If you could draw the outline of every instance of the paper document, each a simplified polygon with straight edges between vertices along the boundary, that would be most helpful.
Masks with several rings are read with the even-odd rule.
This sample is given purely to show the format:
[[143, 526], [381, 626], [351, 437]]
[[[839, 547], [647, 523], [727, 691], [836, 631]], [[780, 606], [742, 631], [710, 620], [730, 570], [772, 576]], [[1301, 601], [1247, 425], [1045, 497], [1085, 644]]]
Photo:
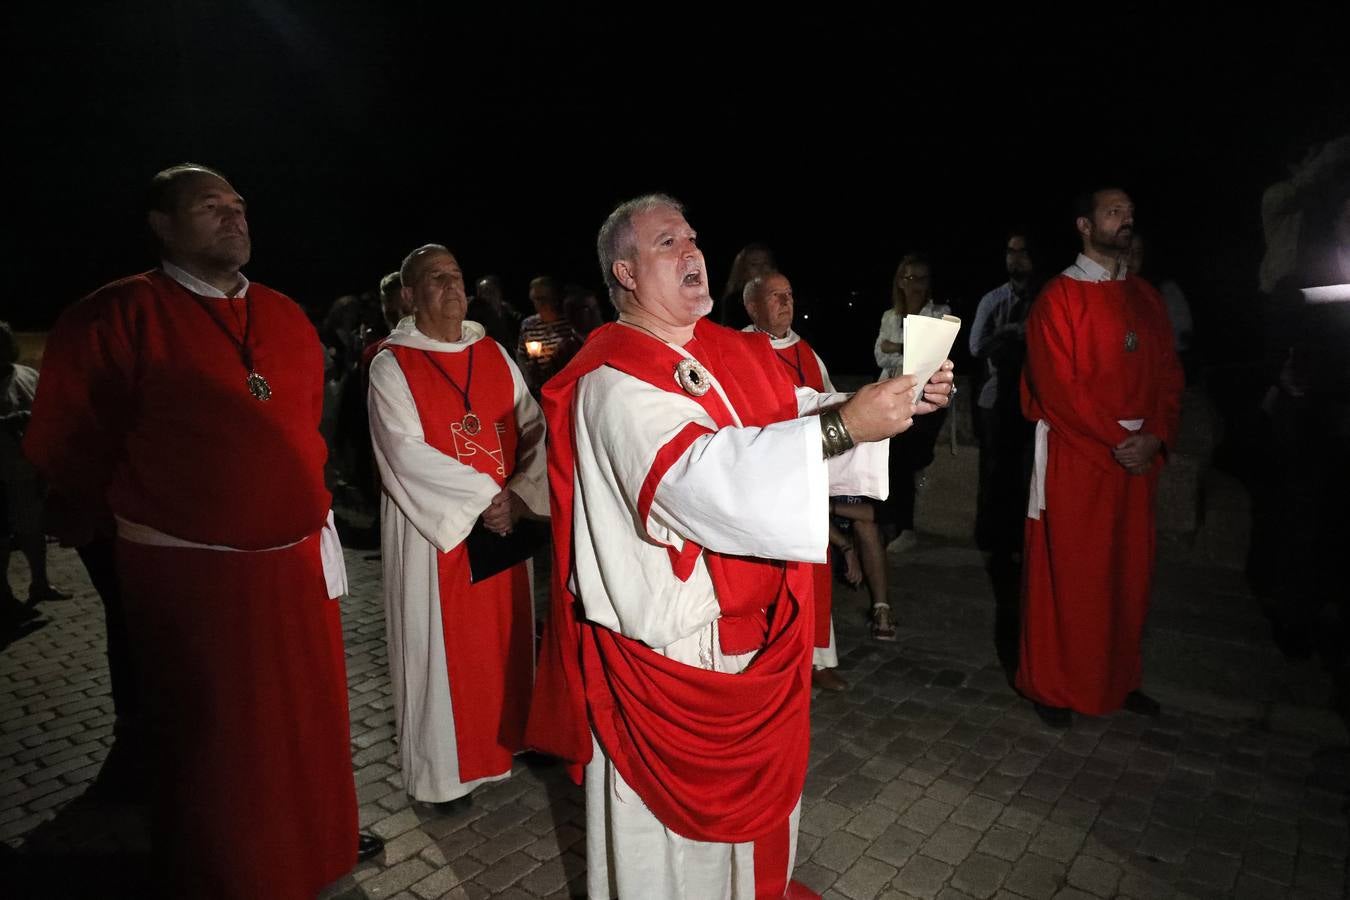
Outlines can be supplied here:
[[947, 314], [939, 318], [910, 314], [903, 319], [903, 365], [901, 374], [914, 374], [918, 380], [915, 397], [915, 403], [920, 397], [923, 387], [948, 358], [961, 324], [960, 318]]

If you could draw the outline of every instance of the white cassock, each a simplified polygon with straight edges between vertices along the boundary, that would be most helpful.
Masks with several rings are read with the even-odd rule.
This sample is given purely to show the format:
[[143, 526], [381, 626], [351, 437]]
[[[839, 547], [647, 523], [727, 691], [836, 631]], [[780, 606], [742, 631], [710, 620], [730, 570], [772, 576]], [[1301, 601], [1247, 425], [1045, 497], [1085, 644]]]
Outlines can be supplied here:
[[[370, 420], [375, 457], [383, 483], [381, 521], [388, 656], [405, 789], [412, 798], [428, 802], [449, 801], [472, 791], [478, 784], [507, 778], [510, 772], [465, 782], [461, 781], [443, 632], [437, 552], [448, 552], [463, 541], [500, 487], [492, 478], [428, 445], [407, 379], [391, 351], [377, 353], [370, 367]], [[462, 341], [446, 343], [420, 333], [409, 316], [400, 322], [387, 342], [438, 353], [461, 353], [478, 342], [504, 358], [511, 374], [518, 435], [516, 470], [507, 484], [536, 515], [548, 516], [543, 417], [509, 353], [486, 335], [481, 324], [464, 321]]]
[[[827, 552], [828, 496], [845, 493], [881, 497], [887, 495], [887, 442], [865, 444], [829, 461], [823, 460], [818, 410], [844, 398], [798, 389], [799, 418], [766, 426], [718, 428], [696, 401], [603, 366], [580, 378], [575, 394], [574, 593], [582, 599], [586, 618], [688, 665], [731, 672], [742, 672], [754, 655], [721, 655], [715, 625], [721, 611], [702, 556], [686, 582], [674, 576], [666, 544], [681, 549], [687, 539], [713, 551], [772, 559], [823, 562]], [[597, 742], [586, 770], [588, 889], [591, 898], [669, 898], [673, 900], [747, 900], [754, 897], [754, 844], [707, 843], [686, 839], [665, 828], [619, 775]], [[639, 492], [660, 450], [693, 421], [716, 432], [697, 438], [668, 470], [656, 489], [645, 532], [636, 529]], [[790, 821], [789, 872], [794, 858], [799, 804]]]

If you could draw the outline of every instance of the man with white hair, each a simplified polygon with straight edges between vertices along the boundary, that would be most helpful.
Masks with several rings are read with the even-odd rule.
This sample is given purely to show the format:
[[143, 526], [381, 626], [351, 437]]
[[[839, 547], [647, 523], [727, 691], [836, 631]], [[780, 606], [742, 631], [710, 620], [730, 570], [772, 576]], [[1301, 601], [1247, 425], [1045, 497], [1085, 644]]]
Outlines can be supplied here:
[[533, 613], [529, 571], [523, 558], [495, 572], [480, 570], [475, 532], [490, 544], [512, 534], [522, 517], [547, 515], [542, 415], [505, 348], [487, 336], [482, 325], [465, 319], [468, 304], [462, 273], [454, 255], [442, 245], [429, 244], [412, 251], [401, 264], [402, 295], [413, 312], [395, 326], [370, 368], [370, 425], [382, 486], [382, 552], [390, 667], [405, 789], [410, 797], [452, 812], [467, 806], [477, 785], [509, 777], [513, 754], [521, 750], [533, 672]]
[[705, 321], [712, 306], [703, 254], [677, 200], [651, 194], [619, 205], [600, 228], [597, 251], [620, 321], [595, 330], [577, 356], [545, 389], [554, 538], [553, 599], [527, 735], [530, 745], [565, 758], [577, 779], [585, 766], [589, 894], [593, 897], [736, 898], [813, 895], [790, 880], [808, 748], [812, 618], [810, 566], [825, 559], [828, 498], [832, 493], [885, 495], [885, 438], [910, 426], [913, 414], [945, 406], [952, 376], [948, 364], [916, 403], [913, 376], [868, 385], [850, 399], [795, 389], [764, 339]]
[[[823, 360], [793, 329], [795, 303], [791, 283], [780, 271], [753, 276], [746, 284], [742, 294], [743, 304], [751, 322], [743, 331], [761, 333], [767, 336], [776, 358], [783, 364], [785, 373], [796, 387], [806, 387], [821, 393], [835, 393]], [[812, 685], [825, 690], [839, 692], [847, 689], [847, 683], [837, 672], [838, 660], [832, 619], [833, 565], [828, 561], [812, 566], [815, 620]], [[829, 529], [830, 545], [845, 557], [847, 571], [860, 578], [858, 550], [846, 535], [831, 525]]]

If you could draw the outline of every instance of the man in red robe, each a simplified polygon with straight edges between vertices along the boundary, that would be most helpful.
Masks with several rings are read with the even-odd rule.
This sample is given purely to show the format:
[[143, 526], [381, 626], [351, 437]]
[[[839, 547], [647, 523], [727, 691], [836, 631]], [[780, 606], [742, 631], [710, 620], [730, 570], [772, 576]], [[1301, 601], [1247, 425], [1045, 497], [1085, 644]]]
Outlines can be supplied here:
[[1073, 711], [1096, 716], [1121, 708], [1157, 716], [1159, 704], [1141, 691], [1141, 640], [1148, 604], [1155, 549], [1154, 501], [1159, 470], [1177, 436], [1183, 380], [1164, 303], [1150, 284], [1126, 271], [1124, 261], [1133, 231], [1133, 205], [1125, 191], [1110, 187], [1082, 196], [1076, 221], [1083, 248], [1075, 263], [1043, 287], [1027, 323], [1027, 356], [1021, 388], [1023, 413], [1036, 423], [1036, 456], [1026, 523], [1019, 669], [1015, 682], [1048, 726], [1069, 727]]
[[[766, 334], [777, 359], [784, 365], [784, 373], [795, 387], [805, 387], [820, 393], [835, 392], [825, 364], [805, 340], [792, 329], [795, 307], [791, 284], [783, 273], [772, 272], [754, 277], [743, 288], [743, 304], [752, 323], [741, 330]], [[833, 564], [829, 561], [812, 565], [815, 621], [812, 682], [814, 687], [835, 692], [847, 690], [848, 684], [837, 672], [838, 661], [832, 617], [833, 581]], [[848, 538], [831, 524], [829, 531], [831, 549], [844, 554], [850, 573], [858, 570], [857, 550]]]
[[[77, 546], [97, 534], [116, 534], [116, 560], [154, 766], [152, 825], [162, 892], [172, 897], [307, 898], [346, 873], [358, 858], [357, 814], [350, 751], [344, 652], [337, 596], [345, 590], [345, 575], [323, 478], [326, 450], [318, 429], [323, 388], [323, 351], [302, 310], [288, 298], [240, 274], [252, 251], [243, 200], [222, 175], [204, 166], [185, 164], [161, 171], [151, 182], [148, 219], [161, 248], [162, 267], [109, 284], [65, 312], [50, 335], [26, 450], [68, 512], [60, 536]], [[378, 853], [379, 843], [363, 842], [362, 853]]]
[[451, 812], [468, 805], [476, 786], [510, 776], [513, 754], [521, 749], [533, 675], [533, 611], [528, 562], [512, 555], [513, 565], [474, 578], [472, 559], [483, 531], [509, 536], [522, 515], [547, 516], [543, 417], [506, 349], [486, 335], [482, 324], [464, 319], [468, 304], [459, 263], [446, 247], [431, 244], [411, 252], [402, 266], [402, 294], [414, 311], [396, 325], [370, 366], [370, 427], [382, 483], [382, 549], [389, 658], [403, 779], [408, 796]]
[[912, 375], [868, 385], [837, 408], [814, 391], [794, 388], [763, 337], [729, 330], [704, 320], [712, 306], [703, 255], [677, 201], [657, 194], [622, 203], [605, 222], [597, 240], [601, 265], [621, 320], [594, 330], [574, 360], [545, 387], [554, 552], [552, 605], [526, 737], [530, 745], [565, 758], [577, 778], [585, 766], [589, 896], [775, 898], [810, 895], [790, 881], [809, 738], [809, 671], [813, 628], [809, 563], [825, 560], [828, 498], [832, 492], [885, 496], [885, 438], [910, 426], [913, 414], [945, 405], [952, 375], [947, 365], [915, 404]]

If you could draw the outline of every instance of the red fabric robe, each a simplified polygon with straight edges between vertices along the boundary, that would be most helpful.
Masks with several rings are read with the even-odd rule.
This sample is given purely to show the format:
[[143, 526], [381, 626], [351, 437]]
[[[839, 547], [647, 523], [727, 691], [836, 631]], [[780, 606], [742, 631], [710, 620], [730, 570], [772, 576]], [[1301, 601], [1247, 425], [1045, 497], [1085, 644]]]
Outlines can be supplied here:
[[[533, 675], [533, 614], [528, 573], [525, 562], [471, 585], [466, 547], [463, 542], [447, 552], [437, 552], [441, 617], [461, 782], [468, 782], [510, 771], [513, 753], [522, 750]], [[505, 485], [515, 471], [518, 435], [514, 412], [513, 379], [505, 360], [491, 339], [473, 346], [473, 378], [469, 380], [470, 351], [431, 354], [408, 346], [389, 345], [410, 387], [427, 444]], [[482, 424], [476, 437], [464, 433], [460, 424], [466, 413], [465, 401], [431, 362], [430, 355], [461, 388], [469, 385], [472, 408]]]
[[[550, 432], [549, 467], [554, 545], [552, 612], [545, 634], [527, 738], [531, 746], [564, 758], [576, 778], [591, 755], [591, 729], [620, 774], [666, 827], [693, 840], [734, 843], [756, 841], [756, 886], [761, 896], [783, 897], [787, 891], [788, 817], [800, 798], [809, 743], [811, 580], [807, 565], [722, 556], [687, 541], [681, 553], [670, 548], [673, 577], [688, 578], [699, 555], [704, 553], [723, 616], [720, 622], [724, 652], [760, 651], [741, 675], [708, 671], [665, 658], [639, 642], [577, 617], [578, 603], [566, 586], [571, 568], [573, 469], [572, 397], [581, 376], [604, 364], [663, 389], [680, 392], [671, 375], [681, 355], [620, 325], [610, 324], [595, 330], [574, 360], [545, 387], [544, 406]], [[797, 416], [795, 394], [764, 339], [702, 321], [686, 349], [717, 376], [745, 425], [763, 425]], [[661, 476], [706, 429], [693, 421], [660, 452], [642, 492], [648, 506]], [[721, 428], [734, 423], [715, 390], [696, 400]]]
[[[1120, 708], [1126, 695], [1140, 686], [1142, 632], [1147, 612], [1155, 545], [1154, 500], [1161, 456], [1147, 475], [1131, 475], [1113, 459], [1112, 449], [1130, 433], [1118, 420], [1143, 419], [1142, 433], [1152, 433], [1171, 447], [1177, 434], [1183, 376], [1173, 348], [1173, 338], [1163, 301], [1152, 287], [1139, 278], [1092, 283], [1061, 275], [1048, 283], [1032, 307], [1027, 326], [1027, 359], [1022, 381], [1022, 406], [1027, 418], [1049, 422], [1044, 509], [1039, 520], [1027, 518], [1023, 576], [1021, 650], [1016, 687], [1035, 701], [1096, 716]], [[1128, 332], [1135, 332], [1137, 349], [1126, 349]]]
[[[319, 431], [324, 356], [313, 328], [293, 301], [259, 284], [250, 285], [255, 369], [269, 380], [274, 396], [262, 403], [248, 393], [239, 351], [187, 290], [158, 270], [112, 283], [65, 313], [49, 339], [25, 451], [60, 495], [87, 519], [114, 514], [189, 541], [255, 550], [295, 543], [289, 548], [256, 553], [154, 547], [118, 541], [118, 562], [133, 653], [139, 658], [144, 708], [157, 755], [153, 814], [156, 838], [165, 860], [164, 882], [174, 896], [309, 898], [355, 863], [357, 816], [350, 751], [345, 665], [338, 605], [328, 599], [317, 539], [331, 502], [322, 477], [326, 450]], [[238, 336], [241, 331], [227, 300], [202, 298]]]
[[[826, 563], [812, 564], [814, 619], [814, 647], [823, 648], [830, 646], [832, 606], [833, 571], [831, 548]], [[777, 349], [773, 351], [784, 364], [784, 371], [796, 386], [810, 388], [818, 392], [825, 392], [824, 377], [816, 354], [805, 340], [800, 338], [792, 346]]]

